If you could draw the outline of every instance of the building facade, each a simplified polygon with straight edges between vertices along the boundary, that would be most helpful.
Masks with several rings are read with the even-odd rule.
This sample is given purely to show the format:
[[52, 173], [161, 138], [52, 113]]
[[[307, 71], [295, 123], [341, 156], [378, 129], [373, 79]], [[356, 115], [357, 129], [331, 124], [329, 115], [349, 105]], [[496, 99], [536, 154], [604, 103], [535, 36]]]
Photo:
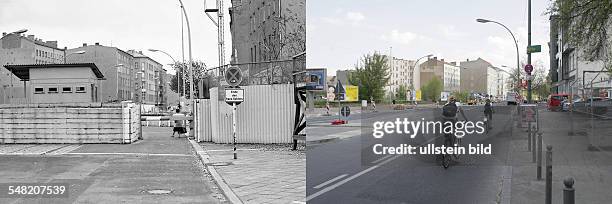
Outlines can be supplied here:
[[[386, 89], [387, 93], [394, 95], [398, 92], [400, 86], [404, 86], [407, 91], [411, 90], [415, 87], [415, 70], [414, 68], [415, 64], [415, 60], [408, 60], [394, 57], [390, 58], [387, 56], [388, 61], [389, 73], [389, 80]], [[410, 93], [406, 93], [407, 96], [410, 96]]]
[[583, 59], [581, 55], [583, 49], [570, 44], [565, 38], [564, 34], [568, 28], [560, 24], [559, 16], [555, 15], [551, 15], [550, 20], [550, 40], [549, 45], [550, 51], [549, 55], [550, 59], [550, 66], [549, 75], [552, 81], [552, 93], [563, 93], [582, 96], [587, 98], [591, 96], [599, 96], [603, 93], [607, 93], [608, 96], [612, 95], [612, 84], [609, 75], [603, 72], [605, 71], [604, 62], [600, 60], [594, 61], [588, 61]]
[[142, 51], [129, 50], [128, 53], [134, 57], [134, 67], [137, 80], [134, 85], [141, 91], [135, 92], [135, 97], [133, 100], [142, 102], [146, 104], [154, 104], [159, 106], [163, 106], [167, 103], [166, 100], [164, 88], [166, 86], [165, 82], [163, 75], [166, 72], [163, 68], [161, 64], [150, 58], [142, 53]]
[[[305, 58], [298, 63], [292, 62], [294, 56], [305, 53], [306, 47], [306, 27], [305, 20], [306, 12], [306, 0], [232, 0], [232, 6], [229, 10], [230, 16], [230, 30], [232, 42], [230, 63], [240, 68], [246, 76], [250, 78], [250, 83], [264, 83], [260, 80], [267, 78], [273, 78], [270, 83], [283, 83], [292, 81], [292, 72], [305, 70]], [[260, 82], [256, 82], [259, 78]]]
[[459, 65], [455, 62], [450, 63], [446, 62], [442, 59], [438, 60], [437, 57], [430, 58], [423, 63], [419, 65], [420, 77], [420, 85], [422, 86], [428, 83], [436, 76], [443, 84], [443, 91], [448, 92], [456, 92], [460, 90], [461, 78], [461, 72], [464, 70], [461, 70]]
[[[61, 49], [57, 47], [57, 41], [44, 41], [32, 35], [12, 34], [2, 33], [2, 38], [0, 38], [0, 65], [36, 64], [46, 64], [63, 63], [65, 49]], [[25, 97], [30, 90], [28, 90], [27, 82], [22, 81], [17, 77], [12, 74], [6, 69], [2, 68], [0, 71], [0, 104], [5, 103], [27, 103], [26, 97]]]

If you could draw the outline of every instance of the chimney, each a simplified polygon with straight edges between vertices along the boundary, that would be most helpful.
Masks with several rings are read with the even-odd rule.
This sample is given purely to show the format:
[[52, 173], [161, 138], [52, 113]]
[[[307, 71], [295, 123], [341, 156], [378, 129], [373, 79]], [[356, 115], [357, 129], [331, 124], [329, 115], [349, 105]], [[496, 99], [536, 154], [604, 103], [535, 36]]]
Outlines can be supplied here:
[[83, 43], [83, 47], [86, 47], [87, 45], [87, 43]]
[[46, 41], [46, 43], [45, 44], [54, 48], [57, 48], [57, 41]]
[[98, 46], [100, 45], [99, 42], [96, 42], [95, 45]]
[[5, 33], [4, 31], [2, 34], [3, 37], [7, 35], [6, 31]]
[[31, 40], [36, 41], [35, 36], [36, 35], [27, 35], [27, 38]]
[[142, 55], [143, 54], [142, 51], [138, 51], [138, 53]]

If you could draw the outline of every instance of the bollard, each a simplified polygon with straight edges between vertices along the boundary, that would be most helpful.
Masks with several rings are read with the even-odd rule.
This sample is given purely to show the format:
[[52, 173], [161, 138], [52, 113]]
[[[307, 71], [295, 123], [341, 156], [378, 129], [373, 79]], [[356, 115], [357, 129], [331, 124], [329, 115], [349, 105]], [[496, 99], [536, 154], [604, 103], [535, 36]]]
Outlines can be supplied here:
[[541, 180], [542, 178], [542, 153], [543, 155], [542, 146], [543, 141], [542, 137], [542, 133], [538, 131], [537, 136], [538, 134], [537, 143], [537, 164], [537, 180]]
[[531, 125], [529, 122], [528, 125], [527, 129], [528, 135], [528, 151], [532, 151], [532, 142], [531, 144], [532, 138], [531, 129]]
[[565, 179], [564, 182], [565, 187], [563, 191], [563, 204], [574, 204], [575, 202], [575, 190], [573, 187], [574, 183], [574, 179], [571, 177], [569, 177]]
[[546, 158], [546, 172], [545, 201], [546, 204], [552, 204], [552, 156], [552, 147], [551, 145], [547, 145]]
[[534, 129], [532, 131], [532, 138], [531, 136], [532, 142], [531, 141], [532, 147], [532, 162], [536, 163], [537, 152], [536, 139], [536, 134], [537, 132], [535, 130], [535, 126]]

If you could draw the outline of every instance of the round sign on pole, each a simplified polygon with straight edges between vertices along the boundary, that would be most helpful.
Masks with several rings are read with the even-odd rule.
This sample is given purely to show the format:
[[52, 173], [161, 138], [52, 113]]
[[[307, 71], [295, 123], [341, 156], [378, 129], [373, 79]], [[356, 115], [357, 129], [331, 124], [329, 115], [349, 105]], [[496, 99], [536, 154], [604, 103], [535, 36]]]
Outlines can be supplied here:
[[225, 72], [225, 78], [227, 83], [231, 86], [235, 87], [239, 85], [242, 81], [242, 75], [241, 71], [238, 67], [232, 66], [233, 67], [229, 67]]
[[346, 106], [343, 106], [341, 109], [341, 110], [340, 114], [344, 117], [348, 117], [350, 114], [350, 107]]
[[524, 68], [525, 72], [527, 72], [529, 74], [531, 74], [533, 70], [533, 66], [531, 64], [527, 64], [527, 66], [526, 64]]

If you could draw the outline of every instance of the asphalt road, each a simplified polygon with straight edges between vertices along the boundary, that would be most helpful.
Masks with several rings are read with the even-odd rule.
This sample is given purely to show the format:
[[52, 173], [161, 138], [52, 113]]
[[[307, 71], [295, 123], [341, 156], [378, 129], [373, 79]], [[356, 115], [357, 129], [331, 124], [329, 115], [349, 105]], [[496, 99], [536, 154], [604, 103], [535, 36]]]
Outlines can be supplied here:
[[210, 203], [226, 203], [224, 196], [220, 193], [217, 186], [205, 172], [203, 165], [195, 155], [188, 141], [184, 138], [170, 138], [171, 129], [167, 128], [145, 127], [143, 133], [145, 139], [132, 144], [86, 144], [71, 152], [59, 155], [0, 155], [0, 185], [11, 183], [44, 184], [50, 184], [63, 183], [68, 184], [68, 196], [57, 198], [35, 198], [23, 196], [15, 196], [11, 197], [2, 192], [0, 196], [0, 203], [14, 204], [21, 203], [197, 203], [201, 202]]
[[[307, 158], [307, 203], [501, 203], [503, 195], [511, 192], [503, 192], [506, 187], [503, 179], [510, 176], [506, 165], [511, 135], [509, 106], [498, 106], [493, 121], [493, 128], [487, 135], [469, 135], [463, 138], [463, 145], [480, 143], [493, 145], [493, 155], [463, 155], [453, 163], [449, 169], [444, 169], [434, 155], [379, 156], [380, 158], [362, 161], [362, 151], [371, 151], [362, 145], [372, 138], [372, 122], [377, 121], [394, 121], [399, 117], [413, 120], [432, 120], [436, 114], [432, 109], [423, 109], [399, 111], [389, 111], [357, 114], [349, 118], [349, 125], [355, 123], [360, 124], [352, 127], [322, 125], [330, 118], [320, 117], [308, 119], [307, 137], [321, 137], [332, 134], [355, 133], [352, 137], [308, 145]], [[397, 144], [404, 143], [418, 145], [430, 142], [438, 135], [418, 135], [413, 140], [406, 137], [394, 137]], [[482, 107], [469, 106], [464, 108], [469, 121], [483, 120]]]

